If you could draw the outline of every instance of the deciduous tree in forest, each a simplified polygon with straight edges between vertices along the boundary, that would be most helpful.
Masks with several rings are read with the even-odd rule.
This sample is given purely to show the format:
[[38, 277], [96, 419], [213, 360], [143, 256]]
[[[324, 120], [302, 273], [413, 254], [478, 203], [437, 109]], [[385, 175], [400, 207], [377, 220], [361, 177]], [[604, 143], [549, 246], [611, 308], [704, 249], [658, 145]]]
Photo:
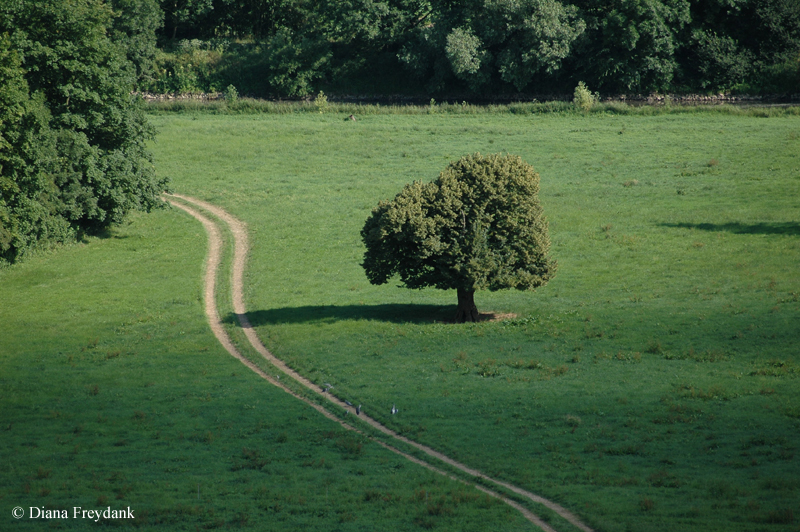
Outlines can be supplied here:
[[588, 29], [574, 47], [574, 53], [565, 69], [574, 72], [591, 85], [605, 90], [625, 93], [629, 91], [641, 92], [667, 90], [680, 69], [676, 52], [680, 48], [683, 29], [690, 20], [690, 0], [575, 0]]
[[113, 20], [111, 29], [109, 34], [112, 41], [122, 46], [128, 59], [136, 71], [136, 83], [152, 79], [154, 75], [155, 59], [157, 51], [155, 33], [163, 26], [164, 14], [156, 0], [109, 0], [113, 10]]
[[366, 249], [362, 265], [371, 284], [385, 284], [396, 274], [406, 288], [457, 289], [458, 305], [455, 321], [477, 321], [478, 311], [474, 301], [474, 291], [508, 289], [531, 290], [543, 285], [555, 274], [556, 264], [547, 257], [550, 244], [547, 223], [538, 199], [539, 175], [518, 156], [496, 154], [483, 156], [477, 152], [452, 163], [431, 183], [415, 182], [406, 186], [393, 200], [380, 202], [366, 222], [361, 232]]
[[559, 69], [562, 61], [569, 55], [573, 41], [584, 31], [585, 23], [577, 18], [577, 10], [556, 0], [470, 0], [463, 2], [438, 0], [431, 2], [433, 23], [418, 27], [399, 55], [399, 59], [420, 76], [430, 78], [429, 89], [440, 90], [454, 77], [463, 82], [474, 92], [489, 87], [491, 81], [501, 82], [522, 90], [538, 75], [551, 74]]

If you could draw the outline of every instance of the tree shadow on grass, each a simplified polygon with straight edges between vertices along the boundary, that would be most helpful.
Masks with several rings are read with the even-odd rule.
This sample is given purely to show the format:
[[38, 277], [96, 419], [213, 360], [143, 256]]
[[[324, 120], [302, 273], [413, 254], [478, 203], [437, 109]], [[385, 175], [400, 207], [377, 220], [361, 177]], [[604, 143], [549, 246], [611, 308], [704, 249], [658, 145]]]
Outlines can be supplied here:
[[[334, 305], [290, 307], [262, 310], [248, 311], [247, 316], [252, 326], [304, 323], [316, 322], [321, 323], [331, 323], [341, 321], [371, 320], [398, 323], [417, 323], [439, 321], [445, 321], [454, 317], [456, 305], [383, 304], [380, 305]], [[239, 324], [236, 313], [231, 313], [222, 320], [226, 323]]]
[[129, 235], [125, 234], [120, 234], [118, 227], [106, 227], [102, 228], [89, 230], [85, 229], [78, 229], [76, 237], [76, 240], [81, 243], [88, 243], [90, 238], [96, 238], [101, 240], [114, 239], [120, 240], [129, 238]]
[[[452, 323], [456, 313], [456, 305], [385, 304], [379, 305], [340, 305], [289, 307], [265, 310], [248, 311], [247, 316], [251, 326], [306, 323], [332, 323], [344, 321], [368, 320], [395, 323]], [[482, 313], [478, 321], [491, 321], [513, 317], [509, 314]], [[238, 315], [230, 312], [222, 321], [239, 326]]]
[[695, 229], [712, 232], [729, 232], [739, 234], [765, 234], [800, 235], [800, 223], [796, 222], [767, 222], [751, 224], [746, 224], [735, 222], [722, 224], [702, 223], [698, 224], [688, 223], [662, 223], [660, 226], [676, 228]]

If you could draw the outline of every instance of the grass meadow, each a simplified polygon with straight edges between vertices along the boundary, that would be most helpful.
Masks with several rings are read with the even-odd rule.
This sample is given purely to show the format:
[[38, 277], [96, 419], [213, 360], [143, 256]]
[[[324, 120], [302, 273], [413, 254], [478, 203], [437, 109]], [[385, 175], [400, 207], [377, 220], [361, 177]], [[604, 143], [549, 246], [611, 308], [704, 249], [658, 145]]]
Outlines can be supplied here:
[[[158, 172], [171, 178], [173, 190], [220, 205], [249, 225], [252, 248], [245, 280], [250, 319], [267, 347], [295, 368], [399, 432], [480, 470], [557, 501], [600, 531], [791, 531], [800, 525], [800, 115], [762, 116], [713, 112], [642, 114], [598, 113], [365, 114], [348, 121], [346, 112], [229, 115], [188, 111], [152, 115], [159, 132], [154, 150]], [[133, 506], [147, 511], [143, 524], [292, 530], [316, 525], [342, 529], [532, 530], [514, 511], [450, 480], [443, 479], [341, 429], [248, 372], [217, 345], [202, 316], [200, 288], [205, 239], [199, 224], [176, 209], [136, 217], [107, 236], [44, 255], [1, 272], [0, 351], [3, 382], [0, 495], [6, 506]], [[558, 271], [549, 285], [534, 292], [477, 292], [479, 310], [515, 316], [464, 326], [448, 323], [455, 310], [455, 292], [369, 285], [361, 267], [360, 230], [372, 207], [412, 180], [433, 180], [449, 161], [475, 151], [516, 153], [537, 168]], [[569, 527], [543, 512], [560, 531]]]

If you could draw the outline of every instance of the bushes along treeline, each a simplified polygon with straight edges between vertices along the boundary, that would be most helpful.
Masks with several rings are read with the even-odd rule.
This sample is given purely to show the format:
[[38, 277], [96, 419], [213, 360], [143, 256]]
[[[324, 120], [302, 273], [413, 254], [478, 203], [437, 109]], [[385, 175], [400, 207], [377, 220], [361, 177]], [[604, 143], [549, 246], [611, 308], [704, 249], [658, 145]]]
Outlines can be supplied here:
[[[133, 209], [149, 210], [161, 204], [159, 197], [167, 182], [157, 177], [145, 143], [154, 133], [131, 94], [138, 73], [136, 65], [126, 55], [141, 59], [153, 55], [155, 23], [148, 32], [141, 29], [139, 17], [119, 18], [103, 0], [6, 0], [0, 8], [0, 264], [14, 262], [34, 248], [54, 242], [71, 240], [83, 233], [95, 233], [123, 219]], [[147, 5], [146, 0], [120, 0], [120, 4]]]

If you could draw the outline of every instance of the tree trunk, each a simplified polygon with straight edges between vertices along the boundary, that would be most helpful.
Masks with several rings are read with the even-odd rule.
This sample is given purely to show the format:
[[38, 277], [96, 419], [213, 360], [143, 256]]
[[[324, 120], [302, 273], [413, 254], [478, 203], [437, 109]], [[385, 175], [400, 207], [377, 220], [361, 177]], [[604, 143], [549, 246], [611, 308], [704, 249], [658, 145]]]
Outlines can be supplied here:
[[175, 0], [173, 6], [173, 13], [172, 11], [174, 27], [173, 25], [172, 40], [174, 41], [176, 37], [178, 25], [178, 0]]
[[468, 291], [460, 289], [457, 289], [458, 304], [457, 311], [455, 318], [455, 323], [476, 322], [478, 319], [479, 314], [476, 306], [474, 302], [474, 291]]

